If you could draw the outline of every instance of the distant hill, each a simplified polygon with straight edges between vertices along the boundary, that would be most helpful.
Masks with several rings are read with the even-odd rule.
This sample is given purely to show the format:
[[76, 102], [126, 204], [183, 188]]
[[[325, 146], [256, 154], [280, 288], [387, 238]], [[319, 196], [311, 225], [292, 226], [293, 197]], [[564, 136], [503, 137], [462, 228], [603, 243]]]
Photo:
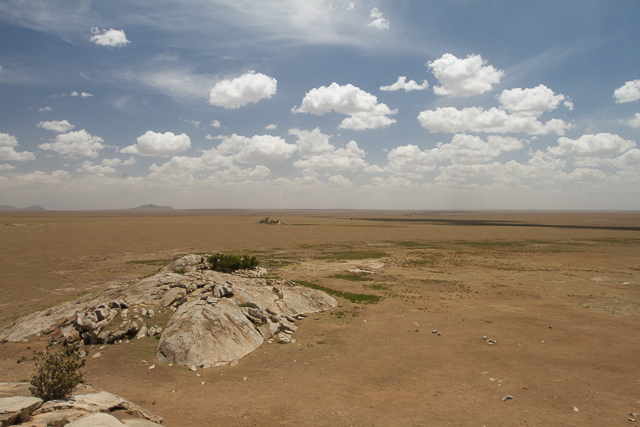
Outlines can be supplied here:
[[22, 209], [20, 210], [31, 211], [43, 211], [46, 210], [42, 207], [38, 205], [34, 205]]
[[173, 210], [173, 208], [169, 206], [160, 206], [152, 204], [146, 204], [138, 207], [128, 209], [130, 210]]
[[42, 207], [38, 205], [35, 205], [27, 207], [20, 209], [12, 206], [4, 205], [0, 205], [0, 211], [12, 211], [16, 210], [29, 211], [42, 211], [47, 210]]

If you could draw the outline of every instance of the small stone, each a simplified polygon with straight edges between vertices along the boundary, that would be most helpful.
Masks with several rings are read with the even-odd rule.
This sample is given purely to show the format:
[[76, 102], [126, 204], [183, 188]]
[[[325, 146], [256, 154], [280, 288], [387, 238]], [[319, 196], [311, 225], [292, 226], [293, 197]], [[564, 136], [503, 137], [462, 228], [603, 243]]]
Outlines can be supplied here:
[[150, 370], [155, 368], [155, 364], [154, 364], [150, 366], [149, 369]]
[[101, 353], [97, 352], [99, 353], [96, 353], [91, 357], [95, 359], [101, 357]]
[[191, 365], [189, 369], [194, 372], [196, 372], [197, 368], [196, 365]]
[[503, 401], [514, 399], [514, 396], [510, 395], [506, 395], [501, 398], [502, 402]]
[[482, 338], [483, 340], [487, 340], [487, 336], [483, 336]]
[[247, 381], [247, 377], [245, 377], [247, 376], [243, 377], [243, 381], [247, 382], [245, 381]]
[[437, 333], [437, 330], [432, 330], [432, 333]]
[[579, 412], [579, 409], [578, 408], [574, 406], [573, 409], [573, 411], [578, 412]]

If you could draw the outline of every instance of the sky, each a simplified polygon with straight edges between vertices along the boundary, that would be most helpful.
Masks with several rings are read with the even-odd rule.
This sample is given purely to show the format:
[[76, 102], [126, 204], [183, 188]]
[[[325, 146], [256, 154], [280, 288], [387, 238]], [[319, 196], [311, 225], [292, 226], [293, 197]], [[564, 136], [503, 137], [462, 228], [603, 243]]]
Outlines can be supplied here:
[[640, 210], [640, 1], [544, 0], [535, 1], [463, 0], [372, 1], [304, 0], [77, 1], [1, 0], [0, 5], [0, 204], [21, 208], [37, 204], [51, 210], [125, 209], [149, 203], [183, 209], [413, 209]]

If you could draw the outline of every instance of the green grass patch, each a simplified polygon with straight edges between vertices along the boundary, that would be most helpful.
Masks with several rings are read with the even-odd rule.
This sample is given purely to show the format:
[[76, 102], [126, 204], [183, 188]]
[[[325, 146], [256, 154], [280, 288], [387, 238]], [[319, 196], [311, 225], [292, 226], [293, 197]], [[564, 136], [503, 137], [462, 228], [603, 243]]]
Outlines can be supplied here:
[[173, 270], [173, 273], [182, 274], [184, 274], [188, 271], [184, 268], [179, 268], [181, 269], [177, 269]]
[[382, 284], [369, 284], [371, 285], [366, 284], [362, 286], [367, 289], [378, 290], [387, 290], [391, 289], [387, 286]]
[[327, 277], [331, 278], [335, 278], [345, 280], [358, 282], [361, 281], [371, 281], [375, 280], [371, 277], [363, 275], [353, 274], [335, 274]]
[[304, 281], [294, 281], [299, 285], [321, 291], [333, 296], [336, 296], [347, 299], [353, 303], [363, 303], [367, 304], [376, 303], [380, 301], [382, 297], [374, 295], [366, 294], [358, 294], [338, 291], [333, 289], [327, 288], [323, 286], [308, 282]]
[[380, 258], [388, 256], [387, 252], [377, 251], [341, 251], [337, 252], [332, 252], [321, 255], [326, 259], [334, 261], [347, 260], [362, 260], [367, 259]]
[[255, 309], [260, 308], [255, 304], [256, 303], [247, 302], [239, 304], [240, 307], [255, 308]]
[[513, 245], [513, 242], [506, 242], [486, 241], [459, 241], [454, 244], [458, 245], [462, 245], [476, 247], [486, 247], [505, 246], [509, 246]]
[[389, 242], [409, 249], [436, 249], [437, 247], [429, 244], [412, 241], [401, 241], [397, 242]]

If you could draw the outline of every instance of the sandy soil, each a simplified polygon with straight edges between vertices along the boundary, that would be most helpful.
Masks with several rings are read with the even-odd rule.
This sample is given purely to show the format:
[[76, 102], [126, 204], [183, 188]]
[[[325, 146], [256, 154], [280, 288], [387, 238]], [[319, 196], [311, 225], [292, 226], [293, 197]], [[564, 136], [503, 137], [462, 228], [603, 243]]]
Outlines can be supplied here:
[[[150, 338], [88, 351], [92, 355], [100, 350], [102, 357], [89, 359], [85, 370], [90, 384], [125, 397], [162, 416], [167, 426], [494, 426], [498, 425], [591, 426], [630, 424], [629, 414], [640, 409], [640, 213], [564, 213], [288, 211], [178, 212], [0, 212], [0, 326], [6, 326], [22, 315], [102, 287], [107, 283], [134, 279], [155, 272], [164, 261], [188, 252], [253, 251], [273, 276], [316, 283], [338, 290], [384, 296], [379, 304], [355, 304], [342, 299], [338, 308], [300, 321], [295, 344], [266, 344], [235, 366], [192, 372], [183, 367], [170, 367], [155, 360], [155, 339]], [[15, 361], [43, 343], [0, 343], [0, 381], [26, 380], [32, 373], [33, 366]], [[354, 266], [380, 272], [354, 280], [332, 277]], [[275, 217], [292, 225], [256, 225], [263, 216]], [[489, 345], [482, 336], [498, 341]]]

